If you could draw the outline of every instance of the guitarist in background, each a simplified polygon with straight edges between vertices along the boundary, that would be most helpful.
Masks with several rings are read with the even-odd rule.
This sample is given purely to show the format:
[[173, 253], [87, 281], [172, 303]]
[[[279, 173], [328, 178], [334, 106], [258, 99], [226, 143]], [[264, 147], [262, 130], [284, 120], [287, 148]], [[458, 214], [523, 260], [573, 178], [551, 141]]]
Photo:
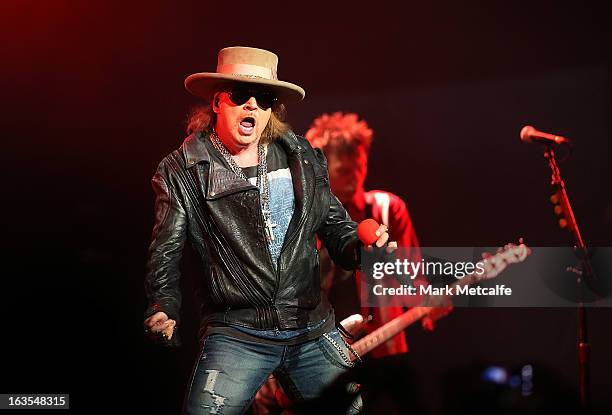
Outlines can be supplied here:
[[[364, 191], [364, 185], [368, 168], [368, 157], [374, 133], [368, 126], [365, 120], [359, 120], [358, 114], [337, 112], [332, 114], [324, 114], [314, 120], [305, 136], [313, 147], [318, 147], [322, 149], [327, 159], [331, 187], [353, 220], [359, 223], [365, 219], [371, 218], [387, 226], [391, 241], [397, 241], [398, 247], [411, 247], [411, 261], [417, 262], [421, 260], [417, 237], [409, 214], [404, 201], [392, 193], [381, 190]], [[383, 307], [361, 308], [359, 296], [359, 273], [350, 272], [335, 266], [329, 256], [326, 249], [322, 247], [320, 254], [321, 279], [323, 288], [334, 307], [338, 321], [357, 313], [362, 314], [367, 322], [365, 329], [368, 333], [401, 314], [404, 310], [400, 307]], [[373, 351], [371, 356], [378, 357], [406, 353], [408, 349], [404, 333], [400, 333]]]

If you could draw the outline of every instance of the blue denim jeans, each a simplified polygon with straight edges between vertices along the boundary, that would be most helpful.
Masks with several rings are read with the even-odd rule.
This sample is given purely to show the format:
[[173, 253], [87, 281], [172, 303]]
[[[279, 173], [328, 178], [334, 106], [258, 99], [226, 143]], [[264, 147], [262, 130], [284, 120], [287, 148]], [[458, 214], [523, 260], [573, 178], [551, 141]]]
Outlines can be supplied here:
[[[246, 411], [260, 387], [272, 372], [276, 373], [287, 394], [298, 402], [316, 398], [324, 388], [349, 367], [335, 346], [323, 336], [298, 345], [280, 345], [257, 343], [220, 334], [212, 334], [206, 338], [195, 366], [187, 392], [183, 412], [190, 415], [217, 414], [240, 414]], [[346, 356], [351, 355], [338, 332], [335, 328], [328, 334], [343, 350]]]

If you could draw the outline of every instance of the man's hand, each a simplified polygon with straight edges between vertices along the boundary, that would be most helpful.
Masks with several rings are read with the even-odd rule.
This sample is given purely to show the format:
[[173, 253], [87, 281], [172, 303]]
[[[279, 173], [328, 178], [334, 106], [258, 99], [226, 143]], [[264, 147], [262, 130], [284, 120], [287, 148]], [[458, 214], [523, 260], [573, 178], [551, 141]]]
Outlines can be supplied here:
[[158, 336], [161, 334], [166, 340], [170, 340], [172, 338], [176, 324], [176, 321], [168, 318], [167, 314], [163, 312], [157, 312], [148, 318], [144, 321], [145, 331], [146, 333], [150, 333], [153, 336]]
[[[381, 248], [386, 244], [389, 238], [388, 229], [387, 225], [381, 224], [376, 232], [376, 236], [378, 236], [378, 238], [375, 242], [376, 247]], [[397, 249], [397, 242], [392, 241], [387, 244], [386, 250], [387, 253], [391, 253]], [[365, 247], [366, 250], [371, 251], [374, 249], [370, 244], [369, 246]]]

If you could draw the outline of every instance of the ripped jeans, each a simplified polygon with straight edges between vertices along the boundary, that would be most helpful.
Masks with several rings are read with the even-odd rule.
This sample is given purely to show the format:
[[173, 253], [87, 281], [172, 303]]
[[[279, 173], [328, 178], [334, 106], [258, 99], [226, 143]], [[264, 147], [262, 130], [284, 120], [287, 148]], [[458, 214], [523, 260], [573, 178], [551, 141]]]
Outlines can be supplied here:
[[[186, 396], [183, 413], [190, 415], [219, 414], [242, 414], [247, 410], [261, 386], [272, 372], [276, 374], [288, 394], [298, 402], [316, 398], [325, 386], [333, 382], [337, 376], [347, 370], [348, 366], [334, 345], [323, 336], [298, 345], [277, 345], [252, 342], [220, 334], [212, 334], [206, 338], [193, 372]], [[327, 334], [341, 347], [346, 355], [351, 355], [338, 332], [335, 328]], [[356, 405], [360, 407], [360, 400]]]

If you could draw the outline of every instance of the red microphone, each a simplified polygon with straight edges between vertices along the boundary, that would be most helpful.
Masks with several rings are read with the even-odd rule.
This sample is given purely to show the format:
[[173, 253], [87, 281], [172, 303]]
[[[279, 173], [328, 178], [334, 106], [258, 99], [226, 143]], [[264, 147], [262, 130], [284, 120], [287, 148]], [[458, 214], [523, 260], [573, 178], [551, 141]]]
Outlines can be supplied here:
[[362, 243], [366, 246], [373, 244], [374, 242], [378, 240], [379, 236], [376, 235], [376, 231], [377, 231], [380, 225], [373, 219], [366, 219], [359, 223], [357, 229], [357, 233], [358, 237]]
[[551, 134], [536, 130], [534, 127], [528, 125], [523, 127], [520, 133], [520, 137], [522, 142], [529, 143], [556, 144], [571, 144], [570, 140], [562, 136]]

